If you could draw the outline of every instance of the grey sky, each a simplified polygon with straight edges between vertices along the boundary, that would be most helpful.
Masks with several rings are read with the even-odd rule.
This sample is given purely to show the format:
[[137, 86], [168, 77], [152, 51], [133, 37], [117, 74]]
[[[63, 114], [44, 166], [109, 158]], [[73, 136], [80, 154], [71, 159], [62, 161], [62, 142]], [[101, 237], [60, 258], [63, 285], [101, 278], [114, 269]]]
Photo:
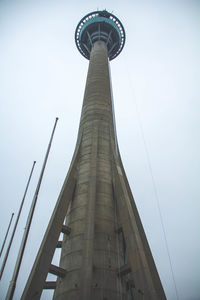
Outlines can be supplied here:
[[[87, 72], [88, 61], [82, 57], [76, 48], [74, 41], [75, 28], [81, 18], [90, 11], [106, 8], [119, 18], [125, 27], [127, 39], [124, 50], [111, 64], [112, 80], [118, 140], [123, 162], [166, 294], [168, 300], [175, 300], [176, 296], [164, 240], [149, 164], [153, 173], [177, 287], [180, 300], [200, 300], [200, 206], [199, 202], [200, 190], [199, 186], [200, 168], [200, 141], [199, 137], [200, 117], [199, 87], [200, 75], [200, 5], [199, 1], [127, 1], [60, 1], [1, 1], [0, 5], [0, 108], [1, 130], [0, 180], [1, 184], [0, 241], [1, 246], [12, 212], [17, 213], [33, 161], [37, 161], [35, 170], [15, 239], [10, 254], [3, 278], [0, 283], [0, 296], [2, 300], [6, 293], [23, 233], [27, 215], [36, 185], [54, 122], [57, 115], [59, 120], [39, 197], [14, 299], [19, 299], [67, 172], [74, 151]], [[46, 292], [41, 299], [50, 299], [50, 292]], [[58, 261], [58, 254], [54, 259]]]

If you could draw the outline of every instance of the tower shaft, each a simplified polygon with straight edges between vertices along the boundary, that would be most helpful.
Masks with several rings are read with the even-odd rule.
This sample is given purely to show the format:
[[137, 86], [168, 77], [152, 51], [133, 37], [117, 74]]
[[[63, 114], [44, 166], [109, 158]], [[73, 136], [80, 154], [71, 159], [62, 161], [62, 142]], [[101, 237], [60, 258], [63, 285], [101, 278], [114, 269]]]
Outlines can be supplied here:
[[[70, 236], [65, 236], [62, 248], [60, 267], [68, 271], [64, 279], [58, 279], [54, 299], [108, 300], [135, 299], [165, 299], [164, 294], [142, 226], [123, 168], [118, 151], [113, 119], [112, 96], [107, 48], [105, 43], [101, 41], [96, 41], [91, 51], [89, 67], [81, 117], [78, 139], [78, 149], [76, 168], [76, 184], [73, 194], [73, 198], [67, 214], [66, 224], [71, 228]], [[123, 234], [118, 234], [121, 227]]]
[[84, 99], [79, 132], [79, 136], [80, 144], [77, 164], [76, 185], [73, 198], [67, 216], [67, 224], [71, 229], [70, 235], [66, 237], [63, 243], [60, 266], [68, 271], [65, 278], [60, 281], [58, 281], [54, 299], [60, 299], [60, 294], [65, 299], [80, 299], [84, 300], [95, 299], [120, 299], [121, 287], [120, 279], [117, 275], [118, 269], [123, 262], [122, 241], [116, 233], [119, 226], [117, 217], [116, 206], [113, 193], [112, 170], [113, 161], [112, 146], [115, 142], [113, 126], [113, 118], [110, 79], [108, 65], [107, 48], [105, 42], [99, 41], [94, 44], [91, 54]]

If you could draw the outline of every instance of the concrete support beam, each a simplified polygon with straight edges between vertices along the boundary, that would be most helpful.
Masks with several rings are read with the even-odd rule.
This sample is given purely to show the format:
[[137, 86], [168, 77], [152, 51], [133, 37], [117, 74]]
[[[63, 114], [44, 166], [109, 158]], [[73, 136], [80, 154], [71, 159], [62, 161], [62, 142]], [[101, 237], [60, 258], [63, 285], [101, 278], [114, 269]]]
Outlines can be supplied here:
[[69, 235], [71, 231], [71, 228], [65, 225], [62, 225], [62, 227], [61, 232], [67, 235]]
[[67, 271], [64, 269], [60, 267], [56, 266], [52, 264], [50, 266], [49, 273], [53, 274], [59, 277], [65, 277]]
[[131, 272], [131, 268], [128, 264], [124, 264], [126, 265], [121, 266], [119, 271], [118, 274], [120, 276], [124, 276], [130, 273]]
[[56, 248], [62, 248], [62, 241], [58, 241]]
[[52, 289], [50, 290], [55, 289], [56, 289], [56, 281], [46, 281], [44, 285], [43, 289]]

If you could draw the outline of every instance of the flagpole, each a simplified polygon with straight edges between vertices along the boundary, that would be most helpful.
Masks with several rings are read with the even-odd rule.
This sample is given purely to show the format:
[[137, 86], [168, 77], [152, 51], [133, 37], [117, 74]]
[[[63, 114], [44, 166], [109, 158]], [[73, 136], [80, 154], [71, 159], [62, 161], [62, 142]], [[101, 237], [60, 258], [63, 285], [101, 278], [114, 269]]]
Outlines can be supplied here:
[[43, 176], [47, 161], [51, 146], [58, 118], [56, 118], [56, 119], [51, 136], [44, 161], [41, 172], [36, 189], [31, 206], [27, 220], [26, 226], [25, 229], [20, 248], [18, 256], [13, 274], [8, 290], [6, 297], [6, 300], [11, 300], [13, 297], [16, 285], [16, 283], [20, 268], [25, 248], [30, 228], [35, 208], [40, 188]]
[[4, 240], [2, 246], [0, 253], [0, 257], [1, 257], [5, 244], [9, 230], [11, 225], [14, 214], [15, 213], [12, 213], [8, 227]]
[[4, 270], [7, 260], [10, 250], [12, 243], [16, 230], [21, 213], [22, 209], [25, 199], [29, 185], [32, 175], [35, 165], [36, 161], [34, 161], [33, 164], [28, 180], [23, 197], [21, 203], [17, 217], [15, 223], [13, 230], [8, 247], [2, 264], [0, 272], [0, 280], [1, 280]]

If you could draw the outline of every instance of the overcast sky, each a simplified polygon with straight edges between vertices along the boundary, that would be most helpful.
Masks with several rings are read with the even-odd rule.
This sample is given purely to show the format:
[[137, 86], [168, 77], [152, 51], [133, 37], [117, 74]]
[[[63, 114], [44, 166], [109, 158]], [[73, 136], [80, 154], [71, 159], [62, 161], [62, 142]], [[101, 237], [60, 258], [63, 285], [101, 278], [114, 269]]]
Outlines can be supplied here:
[[[0, 298], [4, 299], [13, 270], [29, 210], [55, 119], [59, 117], [57, 128], [40, 193], [15, 293], [14, 299], [19, 299], [30, 271], [68, 169], [75, 146], [88, 65], [88, 61], [79, 54], [74, 42], [74, 31], [80, 19], [89, 12], [99, 9], [106, 9], [114, 14], [121, 20], [126, 32], [126, 43], [123, 51], [111, 64], [111, 68], [118, 141], [123, 162], [129, 181], [168, 300], [177, 300], [158, 207], [159, 203], [179, 298], [181, 300], [200, 300], [200, 189], [199, 185], [200, 171], [200, 140], [199, 136], [200, 116], [199, 86], [200, 82], [200, 1], [171, 1], [130, 0], [116, 1], [41, 1], [0, 0], [0, 104], [1, 136], [0, 159], [1, 204], [0, 217], [0, 247], [13, 211], [16, 217], [33, 161], [37, 162], [20, 221], [4, 274], [0, 284]], [[44, 292], [41, 299], [51, 299], [52, 292]], [[58, 261], [58, 254], [54, 259]]]

